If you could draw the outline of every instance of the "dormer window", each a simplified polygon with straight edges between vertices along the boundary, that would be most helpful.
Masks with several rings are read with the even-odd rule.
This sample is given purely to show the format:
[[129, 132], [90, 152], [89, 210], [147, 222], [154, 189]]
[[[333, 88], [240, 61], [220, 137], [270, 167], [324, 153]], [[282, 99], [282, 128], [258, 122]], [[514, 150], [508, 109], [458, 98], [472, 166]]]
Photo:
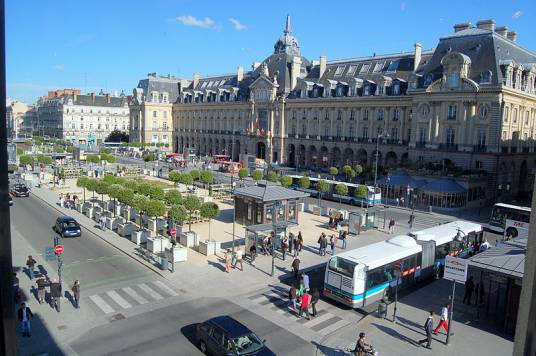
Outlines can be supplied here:
[[384, 86], [385, 85], [382, 84], [378, 85], [378, 87], [377, 92], [378, 90], [378, 95], [384, 95]]
[[487, 105], [481, 105], [479, 108], [479, 116], [481, 119], [485, 119], [486, 118], [488, 114], [488, 110], [489, 110]]
[[357, 69], [357, 65], [350, 65], [348, 71], [347, 70], [347, 75], [354, 75], [354, 73], [355, 73]]
[[491, 82], [492, 76], [492, 72], [489, 70], [485, 71], [480, 74], [480, 83], [483, 84], [490, 84]]
[[432, 83], [433, 79], [433, 73], [432, 75], [431, 73], [426, 75], [424, 81], [424, 85], [425, 87], [430, 85]]
[[158, 102], [158, 92], [152, 92], [151, 95], [151, 102]]
[[452, 72], [448, 74], [447, 83], [448, 87], [451, 88], [456, 88], [459, 86], [460, 80], [460, 74], [457, 72]]
[[398, 82], [394, 84], [393, 89], [393, 95], [400, 95], [400, 82], [399, 84]]
[[384, 62], [379, 62], [375, 64], [373, 71], [373, 73], [379, 73], [382, 69], [384, 65]]
[[366, 96], [370, 96], [370, 85], [368, 84], [364, 86], [364, 91], [363, 95]]
[[335, 72], [334, 76], [341, 76], [344, 71], [345, 67], [344, 65], [340, 65], [342, 66], [338, 66]]
[[367, 73], [370, 67], [370, 64], [363, 64], [363, 66], [361, 68], [359, 73], [362, 74]]

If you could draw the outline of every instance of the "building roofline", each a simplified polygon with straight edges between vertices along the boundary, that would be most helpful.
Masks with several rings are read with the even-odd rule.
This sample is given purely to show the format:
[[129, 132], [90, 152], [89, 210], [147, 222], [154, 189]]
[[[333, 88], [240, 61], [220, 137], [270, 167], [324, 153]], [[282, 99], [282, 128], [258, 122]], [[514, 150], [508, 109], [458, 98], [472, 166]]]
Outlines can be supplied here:
[[[356, 61], [373, 60], [404, 57], [408, 57], [414, 55], [414, 51], [406, 51], [404, 52], [372, 56], [355, 57], [344, 59], [338, 59], [327, 61], [327, 64], [336, 64], [352, 62]], [[436, 49], [434, 48], [428, 50], [422, 51], [422, 55], [432, 55]]]

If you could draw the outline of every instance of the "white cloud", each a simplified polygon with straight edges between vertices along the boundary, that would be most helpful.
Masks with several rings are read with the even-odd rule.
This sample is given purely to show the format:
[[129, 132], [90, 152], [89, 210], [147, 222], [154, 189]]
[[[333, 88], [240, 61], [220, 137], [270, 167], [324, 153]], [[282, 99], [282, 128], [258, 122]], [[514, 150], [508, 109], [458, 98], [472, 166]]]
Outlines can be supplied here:
[[57, 64], [53, 66], [54, 69], [60, 71], [64, 70], [64, 65], [62, 64]]
[[215, 21], [208, 17], [206, 17], [203, 19], [198, 19], [190, 15], [186, 15], [188, 16], [180, 16], [176, 18], [177, 21], [186, 26], [194, 26], [208, 29], [213, 28], [215, 28]]
[[405, 2], [401, 2], [400, 7], [401, 11], [405, 11], [406, 9], [406, 4]]
[[235, 30], [239, 31], [247, 29], [247, 26], [246, 26], [240, 22], [236, 19], [232, 18], [229, 18], [229, 20], [233, 25], [235, 29]]
[[520, 10], [519, 10], [515, 12], [512, 16], [513, 19], [519, 19], [523, 14], [524, 13]]

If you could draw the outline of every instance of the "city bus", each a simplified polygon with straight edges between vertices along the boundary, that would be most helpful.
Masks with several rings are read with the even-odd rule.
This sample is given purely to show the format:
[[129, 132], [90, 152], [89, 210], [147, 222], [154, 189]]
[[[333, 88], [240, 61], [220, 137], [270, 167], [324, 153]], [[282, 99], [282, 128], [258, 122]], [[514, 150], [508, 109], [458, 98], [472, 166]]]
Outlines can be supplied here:
[[487, 227], [493, 232], [503, 235], [505, 235], [505, 228], [507, 220], [511, 220], [510, 227], [517, 223], [522, 224], [520, 223], [529, 224], [530, 220], [531, 208], [529, 207], [519, 206], [501, 203], [498, 203], [493, 206], [489, 223]]
[[243, 164], [239, 162], [228, 161], [224, 162], [219, 163], [219, 171], [227, 173], [232, 173], [230, 174], [238, 173], [241, 168], [243, 168]]
[[212, 158], [212, 163], [216, 164], [220, 164], [229, 160], [229, 156], [227, 155], [213, 155]]
[[514, 238], [528, 238], [528, 234], [529, 228], [530, 223], [528, 222], [517, 221], [510, 219], [506, 219], [503, 237], [504, 240], [508, 240]]
[[362, 308], [380, 300], [387, 294], [392, 295], [391, 292], [398, 282], [399, 289], [404, 289], [430, 277], [436, 274], [438, 265], [443, 261], [446, 255], [458, 255], [463, 251], [463, 247], [472, 239], [481, 240], [483, 230], [481, 225], [463, 221], [455, 221], [450, 223], [419, 231], [413, 233], [414, 237], [409, 234], [396, 236], [390, 239], [338, 254], [330, 258], [326, 266], [324, 281], [324, 292], [325, 296], [353, 308]]
[[[359, 185], [358, 184], [322, 179], [329, 185], [328, 192], [323, 195], [321, 198], [356, 205], [364, 205], [371, 206], [377, 203], [381, 203], [381, 193], [379, 189], [375, 195], [373, 186], [367, 186], [367, 198], [361, 198], [355, 197], [355, 191]], [[312, 196], [318, 196], [318, 192], [316, 188], [318, 181], [323, 180], [318, 178], [309, 177], [311, 184], [309, 188], [305, 189], [299, 187], [299, 181], [304, 176], [298, 175], [290, 175], [293, 181], [290, 188], [308, 193]], [[344, 183], [348, 188], [348, 195], [346, 196], [337, 195], [335, 191], [336, 184]]]

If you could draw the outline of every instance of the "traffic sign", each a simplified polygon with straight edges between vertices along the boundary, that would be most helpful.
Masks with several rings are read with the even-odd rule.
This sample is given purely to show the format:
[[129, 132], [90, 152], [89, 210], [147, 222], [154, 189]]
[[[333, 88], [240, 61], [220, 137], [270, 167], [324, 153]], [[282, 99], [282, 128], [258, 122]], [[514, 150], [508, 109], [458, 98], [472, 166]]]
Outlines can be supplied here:
[[172, 228], [170, 231], [170, 233], [172, 236], [176, 236], [177, 232], [176, 228]]
[[57, 254], [61, 254], [64, 250], [64, 246], [62, 245], [58, 245], [54, 247], [54, 253]]
[[467, 264], [468, 260], [450, 256], [446, 256], [445, 261], [445, 266], [443, 278], [463, 283], [467, 280]]

